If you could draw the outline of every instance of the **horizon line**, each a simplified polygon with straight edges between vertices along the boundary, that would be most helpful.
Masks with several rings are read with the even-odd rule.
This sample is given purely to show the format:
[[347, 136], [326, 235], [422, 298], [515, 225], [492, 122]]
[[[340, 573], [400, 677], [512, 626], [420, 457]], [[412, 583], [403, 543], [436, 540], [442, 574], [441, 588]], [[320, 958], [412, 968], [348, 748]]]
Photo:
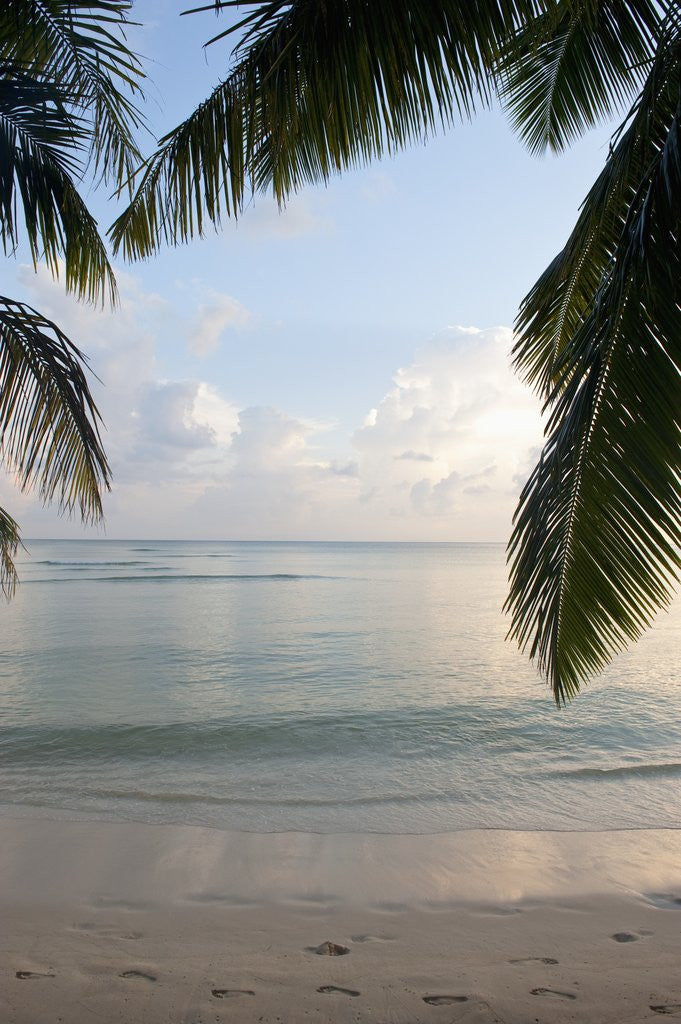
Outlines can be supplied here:
[[389, 544], [452, 545], [505, 546], [507, 542], [503, 540], [484, 541], [472, 540], [395, 540], [319, 539], [281, 539], [261, 538], [239, 539], [215, 538], [170, 538], [148, 537], [106, 537], [102, 538], [82, 537], [30, 537], [22, 539], [22, 545], [36, 542], [105, 543], [109, 542], [122, 543], [179, 543], [234, 544]]

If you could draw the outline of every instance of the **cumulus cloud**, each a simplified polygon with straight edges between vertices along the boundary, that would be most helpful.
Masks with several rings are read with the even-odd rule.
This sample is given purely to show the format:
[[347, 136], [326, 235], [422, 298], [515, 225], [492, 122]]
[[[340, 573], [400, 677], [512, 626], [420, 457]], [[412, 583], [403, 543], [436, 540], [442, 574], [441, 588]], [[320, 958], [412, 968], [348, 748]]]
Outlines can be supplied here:
[[[107, 385], [94, 389], [107, 426], [105, 441], [114, 473], [114, 491], [105, 501], [110, 536], [129, 536], [311, 539], [500, 540], [507, 535], [516, 496], [538, 453], [541, 437], [538, 402], [509, 369], [510, 329], [450, 328], [423, 345], [409, 364], [397, 370], [384, 396], [379, 395], [353, 433], [340, 440], [337, 428], [272, 406], [241, 406], [204, 379], [172, 379], [162, 369], [157, 339], [164, 337], [175, 312], [167, 301], [142, 289], [133, 277], [121, 275], [122, 307], [112, 314], [73, 303], [45, 273], [23, 273], [22, 282], [32, 302], [57, 320], [91, 356], [94, 369]], [[27, 536], [81, 535], [81, 526], [61, 523], [53, 510], [41, 510], [34, 498], [20, 498], [6, 480], [0, 482], [0, 503], [19, 516]], [[197, 324], [207, 310], [197, 312]]]
[[456, 327], [445, 330], [421, 348], [412, 364], [398, 370], [390, 389], [353, 437], [359, 457], [364, 503], [382, 518], [402, 520], [400, 529], [409, 536], [419, 536], [500, 539], [505, 536], [519, 488], [518, 479], [523, 475], [542, 435], [538, 402], [513, 374], [508, 360], [513, 338], [509, 328], [481, 329]]

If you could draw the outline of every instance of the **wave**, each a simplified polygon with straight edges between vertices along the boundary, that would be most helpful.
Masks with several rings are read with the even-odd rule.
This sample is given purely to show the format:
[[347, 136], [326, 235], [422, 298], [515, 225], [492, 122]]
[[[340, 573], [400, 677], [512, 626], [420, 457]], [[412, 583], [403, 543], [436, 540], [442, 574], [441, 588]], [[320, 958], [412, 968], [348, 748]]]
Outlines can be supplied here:
[[352, 807], [377, 804], [395, 805], [411, 803], [429, 803], [438, 802], [443, 799], [443, 794], [428, 792], [405, 794], [370, 794], [364, 796], [329, 798], [283, 797], [277, 796], [270, 799], [264, 799], [253, 796], [223, 796], [215, 794], [183, 792], [154, 792], [139, 790], [86, 788], [77, 790], [81, 796], [107, 800], [111, 799], [155, 803], [178, 803], [267, 808], [289, 807], [298, 808]]
[[386, 747], [394, 758], [439, 757], [444, 749], [476, 743], [478, 738], [462, 736], [456, 725], [457, 716], [440, 710], [424, 711], [407, 708], [399, 711], [371, 710], [337, 714], [265, 715], [257, 717], [241, 715], [204, 722], [193, 721], [158, 724], [106, 724], [78, 726], [6, 726], [0, 730], [4, 764], [40, 763], [57, 755], [64, 761], [73, 762], [127, 759], [143, 760], [165, 758], [173, 760], [204, 760], [212, 755], [252, 758], [256, 754], [273, 758], [300, 758], [302, 750], [307, 759], [342, 752], [346, 756], [362, 756], [369, 748]]
[[313, 574], [275, 573], [270, 574], [179, 574], [137, 575], [125, 575], [91, 576], [84, 578], [66, 577], [56, 578], [30, 579], [23, 581], [28, 584], [99, 582], [128, 583], [208, 582], [278, 581], [319, 580], [338, 580], [343, 578], [329, 575]]
[[96, 567], [139, 566], [146, 566], [148, 562], [141, 560], [96, 561], [52, 560], [47, 559], [33, 562], [27, 564], [67, 567], [73, 568]]
[[661, 776], [681, 774], [681, 762], [664, 762], [662, 763], [644, 763], [632, 765], [623, 765], [604, 768], [592, 767], [578, 768], [550, 773], [555, 777], [568, 778], [602, 779], [653, 775]]

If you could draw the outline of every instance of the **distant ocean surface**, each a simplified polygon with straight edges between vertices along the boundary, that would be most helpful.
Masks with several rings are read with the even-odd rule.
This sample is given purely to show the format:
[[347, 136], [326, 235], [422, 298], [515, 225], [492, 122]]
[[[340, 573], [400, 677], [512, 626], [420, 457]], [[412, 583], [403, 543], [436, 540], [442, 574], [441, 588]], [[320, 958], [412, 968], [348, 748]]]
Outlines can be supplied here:
[[14, 601], [0, 611], [0, 814], [195, 824], [227, 829], [259, 831], [427, 833], [479, 828], [574, 830], [681, 826], [681, 608], [678, 600], [650, 633], [566, 709], [558, 710], [536, 673], [504, 636], [508, 625], [501, 613], [506, 583], [504, 548], [496, 545], [417, 544], [32, 541], [20, 562], [21, 585]]

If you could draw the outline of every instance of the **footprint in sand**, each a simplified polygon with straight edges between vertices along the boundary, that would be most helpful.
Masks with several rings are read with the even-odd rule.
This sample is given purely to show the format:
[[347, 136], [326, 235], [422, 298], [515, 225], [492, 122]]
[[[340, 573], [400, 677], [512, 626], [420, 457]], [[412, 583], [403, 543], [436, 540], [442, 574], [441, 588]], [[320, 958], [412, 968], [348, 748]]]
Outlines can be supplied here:
[[360, 991], [340, 987], [332, 985], [324, 985], [317, 988], [317, 992], [327, 994], [341, 994], [353, 997], [357, 997], [361, 995]]
[[650, 1009], [654, 1012], [665, 1015], [681, 1015], [681, 1004], [663, 1004], [661, 1005], [651, 1005]]
[[390, 935], [359, 934], [351, 936], [351, 941], [354, 943], [377, 942], [384, 942], [395, 941], [396, 936]]
[[526, 957], [513, 959], [507, 961], [511, 964], [519, 964], [536, 962], [548, 965], [557, 965], [560, 963], [557, 959], [550, 957]]
[[543, 996], [554, 996], [560, 998], [571, 1000], [574, 1000], [578, 997], [573, 993], [542, 987], [531, 989], [531, 994]]
[[459, 1003], [467, 1002], [469, 997], [464, 995], [428, 995], [423, 997], [424, 1002], [430, 1005], [436, 1006], [451, 1005]]
[[326, 956], [342, 956], [347, 955], [351, 952], [349, 948], [340, 944], [330, 941], [326, 941], [316, 947], [306, 947], [306, 951], [319, 955]]
[[25, 970], [20, 970], [15, 973], [15, 977], [20, 980], [30, 980], [44, 978], [54, 978], [56, 974], [48, 972], [37, 972]]
[[637, 941], [641, 938], [641, 935], [635, 933], [625, 932], [619, 932], [612, 935], [611, 939], [619, 943], [627, 943]]
[[141, 970], [132, 969], [124, 971], [119, 974], [119, 977], [126, 979], [138, 979], [153, 982], [157, 980], [156, 976]]
[[227, 998], [233, 998], [243, 996], [254, 996], [255, 994], [253, 990], [228, 989], [215, 988], [211, 990], [211, 994], [216, 998], [224, 999]]

